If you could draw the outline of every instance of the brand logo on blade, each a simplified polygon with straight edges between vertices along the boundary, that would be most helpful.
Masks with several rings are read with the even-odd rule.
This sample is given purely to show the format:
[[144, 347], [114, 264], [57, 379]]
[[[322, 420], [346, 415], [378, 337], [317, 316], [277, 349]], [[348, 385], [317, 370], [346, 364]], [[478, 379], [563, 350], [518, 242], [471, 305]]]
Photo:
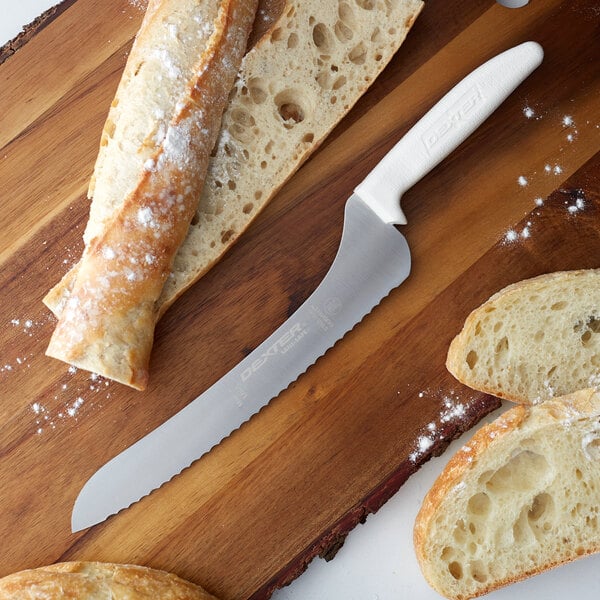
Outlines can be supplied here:
[[307, 333], [306, 329], [299, 323], [292, 326], [280, 337], [258, 358], [253, 361], [250, 366], [244, 369], [241, 374], [241, 379], [244, 383], [265, 364], [267, 363], [270, 358], [276, 355], [284, 354], [293, 348]]
[[460, 97], [421, 137], [423, 143], [428, 152], [437, 144], [455, 127], [461, 122], [469, 118], [470, 114], [484, 99], [482, 91], [475, 85]]

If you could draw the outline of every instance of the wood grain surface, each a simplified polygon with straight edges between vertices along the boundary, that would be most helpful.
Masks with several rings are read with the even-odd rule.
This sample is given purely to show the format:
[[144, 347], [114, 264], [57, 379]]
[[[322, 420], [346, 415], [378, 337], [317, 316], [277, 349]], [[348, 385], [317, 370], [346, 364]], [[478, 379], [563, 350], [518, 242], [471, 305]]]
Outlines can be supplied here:
[[[507, 283], [552, 270], [600, 266], [600, 49], [599, 20], [595, 1], [536, 1], [513, 11], [488, 0], [468, 2], [428, 0], [408, 39], [387, 69], [318, 151], [288, 183], [224, 259], [168, 311], [157, 328], [149, 390], [142, 393], [75, 371], [43, 355], [55, 321], [40, 299], [78, 257], [89, 204], [85, 197], [103, 124], [142, 13], [127, 0], [76, 0], [0, 66], [0, 219], [0, 491], [0, 575], [61, 560], [86, 559], [136, 563], [169, 570], [202, 585], [224, 600], [267, 598], [273, 589], [296, 576], [314, 554], [332, 554], [349, 529], [388, 499], [421, 464], [499, 404], [497, 400], [462, 388], [444, 369], [445, 351], [469, 311]], [[103, 463], [167, 419], [224, 374], [287, 318], [322, 280], [340, 240], [344, 202], [354, 187], [424, 112], [468, 72], [497, 53], [531, 38], [544, 46], [545, 62], [474, 135], [402, 199], [409, 224], [403, 228], [413, 255], [413, 274], [359, 325], [265, 409], [174, 480], [129, 509], [85, 532], [70, 533], [71, 507], [82, 485]], [[436, 422], [438, 435], [424, 452], [416, 441]], [[525, 106], [536, 113], [527, 119]]]

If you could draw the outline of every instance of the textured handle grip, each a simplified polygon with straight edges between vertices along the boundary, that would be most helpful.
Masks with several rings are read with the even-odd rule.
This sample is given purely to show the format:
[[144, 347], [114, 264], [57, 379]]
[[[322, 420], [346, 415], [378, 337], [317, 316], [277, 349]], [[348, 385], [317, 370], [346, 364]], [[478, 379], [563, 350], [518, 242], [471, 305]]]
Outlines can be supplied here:
[[400, 196], [438, 164], [476, 129], [543, 60], [543, 51], [540, 45], [534, 42], [526, 42], [502, 53], [491, 59], [472, 72], [446, 94], [388, 153], [363, 181], [355, 188], [355, 192], [387, 223], [406, 224], [406, 219], [400, 207]]

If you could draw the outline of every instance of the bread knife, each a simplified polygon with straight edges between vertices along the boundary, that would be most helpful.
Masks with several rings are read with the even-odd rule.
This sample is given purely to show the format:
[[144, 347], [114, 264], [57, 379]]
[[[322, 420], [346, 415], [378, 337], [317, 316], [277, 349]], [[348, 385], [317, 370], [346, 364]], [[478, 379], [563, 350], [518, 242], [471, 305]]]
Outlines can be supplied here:
[[447, 93], [388, 153], [356, 188], [346, 203], [340, 246], [330, 269], [318, 287], [286, 322], [235, 367], [171, 418], [105, 464], [85, 483], [74, 504], [71, 527], [73, 532], [92, 526], [136, 502], [171, 479], [232, 433], [294, 381], [410, 275], [411, 259], [407, 241], [395, 226], [407, 223], [399, 203], [402, 194], [430, 171], [474, 131], [543, 60], [543, 49], [535, 42], [525, 42], [492, 58], [472, 72]]

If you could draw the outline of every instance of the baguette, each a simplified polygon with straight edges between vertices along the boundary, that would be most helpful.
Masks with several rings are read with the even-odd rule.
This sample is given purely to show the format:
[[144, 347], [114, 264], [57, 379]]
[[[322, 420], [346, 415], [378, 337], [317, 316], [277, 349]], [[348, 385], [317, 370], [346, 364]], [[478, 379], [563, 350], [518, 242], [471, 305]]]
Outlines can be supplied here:
[[69, 562], [56, 564], [41, 568], [22, 571], [0, 579], [0, 599], [5, 600], [63, 600], [67, 598], [75, 600], [146, 600], [217, 600], [198, 586], [167, 572], [140, 566], [93, 562]]
[[58, 322], [47, 349], [48, 355], [139, 389], [145, 389], [156, 320], [156, 305], [172, 266], [175, 254], [186, 235], [206, 174], [209, 156], [219, 132], [222, 115], [245, 49], [257, 6], [257, 0], [224, 0], [202, 3], [192, 0], [152, 0], [149, 5], [131, 52], [105, 126], [89, 192], [93, 200], [84, 236], [85, 248], [80, 262], [44, 301], [51, 306], [59, 303]]
[[[223, 117], [221, 130], [211, 156], [203, 189], [185, 239], [177, 251], [169, 274], [163, 278], [164, 285], [152, 311], [146, 310], [143, 328], [144, 366], [140, 376], [130, 377], [128, 368], [120, 380], [130, 384], [146, 380], [146, 358], [152, 343], [153, 324], [178, 297], [217, 262], [279, 189], [319, 145], [376, 78], [398, 49], [423, 6], [422, 0], [405, 0], [378, 2], [371, 0], [343, 1], [291, 0], [283, 4], [279, 18], [245, 56]], [[100, 179], [110, 171], [106, 168], [113, 147], [102, 147], [90, 189], [98, 209], [91, 215], [85, 237], [87, 245], [104, 226], [105, 201], [97, 202], [101, 190]], [[43, 302], [59, 317], [67, 306], [81, 261], [47, 295]], [[145, 154], [136, 158], [128, 157], [136, 148], [124, 149], [122, 159], [113, 159], [116, 165], [131, 160], [134, 172], [149, 159]], [[278, 3], [269, 1], [260, 17], [268, 22]], [[104, 357], [87, 367], [115, 379], [103, 366]], [[119, 104], [110, 111], [118, 114]], [[121, 350], [110, 362], [118, 360]], [[138, 183], [131, 179], [129, 187]], [[109, 124], [116, 119], [109, 115]]]
[[468, 316], [462, 330], [452, 342], [448, 351], [446, 367], [458, 380], [474, 389], [516, 402], [532, 404], [579, 390], [600, 385], [600, 268], [551, 273], [512, 284], [497, 293]]
[[598, 510], [600, 499], [600, 392], [589, 389], [532, 406], [518, 405], [478, 431], [469, 442], [453, 456], [426, 496], [416, 519], [414, 531], [414, 547], [422, 572], [431, 586], [446, 598], [460, 600], [476, 597], [506, 585], [600, 550], [600, 527]]

